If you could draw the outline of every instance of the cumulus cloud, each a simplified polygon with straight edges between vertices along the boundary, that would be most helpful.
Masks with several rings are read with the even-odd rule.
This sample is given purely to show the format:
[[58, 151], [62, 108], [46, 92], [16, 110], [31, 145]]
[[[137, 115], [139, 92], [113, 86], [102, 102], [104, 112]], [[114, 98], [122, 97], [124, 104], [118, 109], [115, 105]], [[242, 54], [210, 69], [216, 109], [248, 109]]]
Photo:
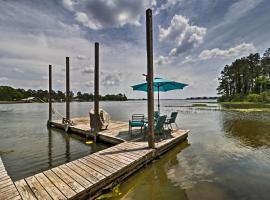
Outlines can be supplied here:
[[197, 26], [195, 25], [191, 25], [188, 18], [184, 16], [180, 15], [174, 15], [174, 16], [171, 21], [169, 26], [167, 28], [163, 28], [159, 25], [159, 41], [162, 43], [171, 45], [171, 49], [168, 55], [169, 56], [161, 56], [157, 59], [156, 63], [160, 65], [168, 63], [170, 60], [179, 55], [183, 53], [192, 51], [193, 49], [203, 43], [207, 30], [206, 28]]
[[126, 24], [139, 25], [140, 23], [140, 18], [142, 14], [144, 14], [146, 8], [156, 5], [156, 0], [136, 0], [138, 1], [130, 0], [114, 0], [116, 1], [108, 0], [97, 1], [95, 0], [84, 1], [70, 0], [63, 0], [63, 4], [66, 9], [74, 13], [74, 19], [80, 23], [84, 26], [96, 30], [101, 29], [107, 27], [120, 27]]
[[193, 25], [191, 25], [188, 18], [184, 16], [180, 15], [174, 15], [168, 28], [162, 28], [160, 25], [159, 30], [159, 41], [165, 43], [172, 44], [172, 45], [176, 44], [171, 50], [169, 54], [169, 56], [177, 56], [181, 54], [182, 53], [187, 52], [198, 46], [202, 43], [203, 43], [207, 30], [206, 28]]
[[210, 50], [206, 50], [202, 51], [199, 55], [199, 58], [204, 60], [213, 58], [217, 57], [221, 57], [226, 58], [238, 56], [254, 52], [256, 51], [256, 49], [252, 43], [243, 43], [228, 49], [223, 50], [218, 48], [215, 48]]
[[165, 64], [167, 64], [169, 62], [169, 58], [165, 56], [159, 56], [157, 60], [156, 59], [156, 64], [160, 65]]

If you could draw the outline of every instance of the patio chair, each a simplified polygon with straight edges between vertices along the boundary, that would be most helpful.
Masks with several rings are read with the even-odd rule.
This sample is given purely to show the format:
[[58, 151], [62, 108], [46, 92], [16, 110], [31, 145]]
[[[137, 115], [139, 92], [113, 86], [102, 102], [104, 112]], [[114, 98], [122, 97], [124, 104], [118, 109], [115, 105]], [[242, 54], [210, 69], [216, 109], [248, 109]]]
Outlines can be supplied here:
[[154, 111], [154, 120], [157, 121], [157, 120], [160, 115], [161, 114], [157, 111]]
[[[163, 116], [159, 116], [155, 124], [154, 131], [155, 134], [163, 134], [164, 136], [164, 127], [166, 120], [167, 116], [165, 115]], [[145, 130], [144, 132], [146, 135], [146, 131], [148, 127], [149, 126], [145, 125]]]
[[143, 114], [133, 114], [132, 116], [132, 120], [129, 120], [129, 132], [132, 138], [132, 128], [135, 127], [140, 127], [141, 131], [141, 133], [142, 133], [145, 123], [145, 118]]
[[178, 114], [178, 112], [172, 112], [171, 115], [171, 117], [166, 120], [165, 123], [165, 124], [168, 128], [168, 129], [172, 130], [173, 128], [172, 129], [172, 124], [175, 124], [177, 128], [178, 126], [177, 127], [176, 120], [176, 118]]

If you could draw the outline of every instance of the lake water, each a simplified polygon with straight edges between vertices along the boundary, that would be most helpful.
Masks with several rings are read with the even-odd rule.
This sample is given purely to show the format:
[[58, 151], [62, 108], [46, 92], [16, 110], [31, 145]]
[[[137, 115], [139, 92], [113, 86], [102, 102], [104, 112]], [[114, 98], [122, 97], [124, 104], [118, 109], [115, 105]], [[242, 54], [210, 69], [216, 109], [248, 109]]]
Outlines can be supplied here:
[[[129, 178], [117, 188], [115, 192], [104, 196], [113, 199], [229, 199], [269, 199], [270, 177], [270, 113], [254, 113], [211, 110], [203, 110], [179, 106], [190, 105], [192, 102], [176, 100], [162, 100], [161, 113], [168, 114], [176, 109], [179, 113], [177, 123], [180, 128], [191, 130], [188, 140], [162, 156]], [[47, 104], [15, 104], [11, 105], [0, 105], [0, 109], [7, 112], [0, 112], [0, 150], [7, 169], [13, 180], [19, 179], [56, 165], [78, 158], [107, 147], [103, 144], [97, 144], [85, 145], [85, 138], [66, 134], [62, 132], [54, 130], [49, 131], [46, 127], [47, 113]], [[101, 106], [110, 113], [113, 119], [117, 120], [128, 121], [132, 113], [146, 113], [146, 101], [128, 101], [126, 102], [101, 102]], [[71, 116], [88, 116], [87, 112], [93, 103], [71, 103]], [[58, 103], [53, 105], [59, 112], [64, 113], [65, 104]]]

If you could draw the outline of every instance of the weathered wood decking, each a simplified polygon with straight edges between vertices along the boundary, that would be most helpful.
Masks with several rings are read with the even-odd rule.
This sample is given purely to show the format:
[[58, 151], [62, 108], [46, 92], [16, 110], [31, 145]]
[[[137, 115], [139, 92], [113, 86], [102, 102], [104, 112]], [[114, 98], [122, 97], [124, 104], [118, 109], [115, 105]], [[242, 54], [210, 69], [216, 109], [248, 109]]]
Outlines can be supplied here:
[[[59, 166], [24, 179], [15, 182], [15, 187], [12, 181], [10, 185], [13, 187], [14, 195], [19, 193], [21, 195], [13, 196], [19, 199], [82, 199], [88, 198], [92, 199], [101, 194], [106, 189], [108, 189], [118, 184], [124, 179], [166, 151], [170, 149], [182, 140], [186, 139], [189, 131], [179, 130], [174, 130], [173, 132], [166, 136], [166, 139], [156, 141], [156, 149], [149, 149], [147, 141], [143, 139], [143, 135], [138, 132], [134, 131], [134, 136], [130, 137], [128, 133], [128, 127], [127, 123], [121, 122], [112, 122], [107, 130], [102, 131], [98, 135], [98, 139], [104, 141], [117, 145], [68, 163]], [[89, 131], [89, 120], [86, 118], [74, 118], [75, 125], [68, 129], [76, 133], [91, 135]], [[57, 121], [52, 123], [53, 126], [64, 129], [64, 125]]]
[[14, 184], [10, 177], [9, 177], [2, 161], [1, 156], [0, 158], [0, 200], [10, 200], [8, 199], [20, 200], [21, 198], [21, 197]]

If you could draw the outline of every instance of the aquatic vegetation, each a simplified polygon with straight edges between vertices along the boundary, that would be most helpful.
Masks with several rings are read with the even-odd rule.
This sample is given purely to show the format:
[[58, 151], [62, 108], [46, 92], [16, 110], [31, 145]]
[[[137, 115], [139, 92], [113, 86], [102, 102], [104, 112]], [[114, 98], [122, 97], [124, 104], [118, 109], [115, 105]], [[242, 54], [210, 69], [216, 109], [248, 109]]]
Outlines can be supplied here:
[[122, 195], [122, 193], [120, 191], [120, 184], [116, 185], [111, 191], [111, 192], [103, 194], [97, 198], [98, 200], [111, 198], [116, 197]]

